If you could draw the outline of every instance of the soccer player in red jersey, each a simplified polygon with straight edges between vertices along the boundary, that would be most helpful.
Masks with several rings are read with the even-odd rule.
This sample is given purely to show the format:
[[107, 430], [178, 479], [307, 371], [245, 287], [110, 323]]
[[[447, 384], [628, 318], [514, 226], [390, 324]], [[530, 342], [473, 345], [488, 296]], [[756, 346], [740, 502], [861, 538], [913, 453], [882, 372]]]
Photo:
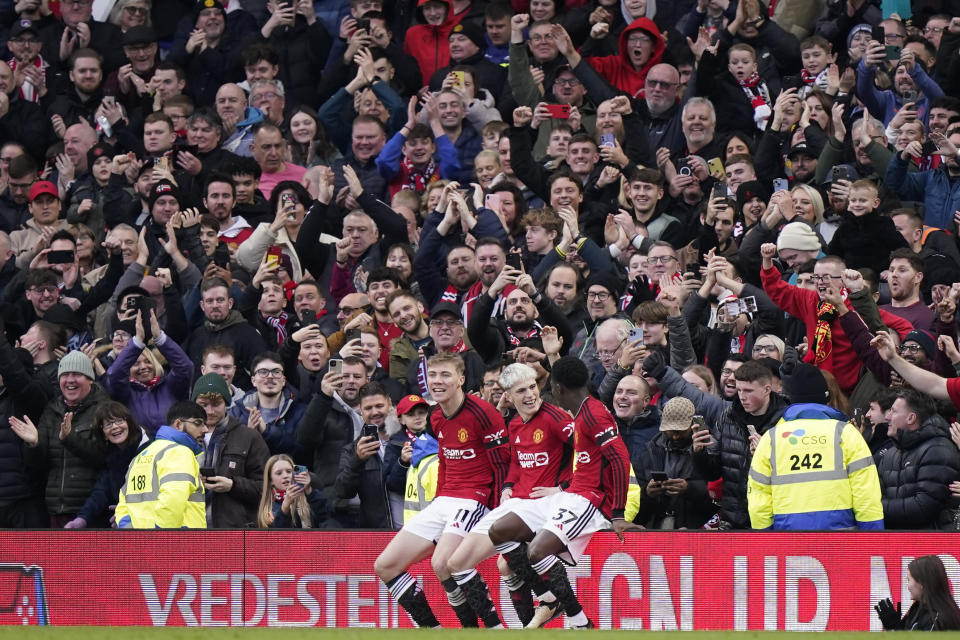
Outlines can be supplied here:
[[[555, 597], [554, 601], [543, 598], [527, 628], [541, 627], [563, 610], [573, 627], [592, 627], [575, 595], [560, 559], [573, 565], [580, 558], [594, 531], [612, 527], [622, 541], [622, 531], [637, 528], [624, 520], [630, 469], [629, 453], [619, 434], [614, 418], [600, 401], [589, 396], [587, 390], [589, 375], [586, 365], [575, 357], [565, 356], [554, 363], [551, 374], [552, 394], [558, 405], [574, 414], [575, 467], [570, 485], [561, 492], [534, 501], [535, 508], [509, 514], [494, 523], [488, 535], [498, 548], [511, 541], [528, 540], [527, 560]], [[523, 571], [514, 553], [505, 556], [515, 573]]]
[[464, 364], [460, 354], [442, 353], [429, 358], [427, 365], [427, 383], [432, 397], [438, 404], [431, 416], [431, 427], [439, 443], [439, 472], [436, 496], [430, 504], [405, 524], [375, 561], [374, 569], [396, 600], [420, 627], [435, 627], [439, 624], [416, 580], [407, 571], [408, 567], [432, 554], [432, 568], [446, 591], [450, 602], [463, 626], [477, 626], [477, 618], [448, 569], [449, 558], [474, 526], [480, 521], [500, 492], [508, 467], [507, 431], [502, 417], [496, 408], [481, 399], [463, 392]]
[[[567, 412], [542, 401], [534, 370], [526, 364], [514, 363], [505, 368], [499, 378], [499, 383], [509, 401], [518, 412], [508, 426], [510, 449], [510, 467], [498, 507], [489, 513], [476, 525], [450, 558], [449, 565], [450, 571], [472, 607], [483, 619], [485, 615], [497, 616], [487, 586], [475, 569], [481, 562], [497, 553], [488, 533], [490, 526], [507, 513], [515, 513], [537, 498], [559, 492], [560, 486], [568, 484], [571, 476], [574, 424]], [[531, 587], [541, 586], [542, 582], [533, 577], [537, 584], [533, 585], [514, 572], [508, 572], [505, 578], [520, 620], [526, 626], [534, 616]], [[508, 552], [520, 547], [520, 543], [513, 543]], [[547, 589], [543, 588], [537, 592], [542, 597]]]

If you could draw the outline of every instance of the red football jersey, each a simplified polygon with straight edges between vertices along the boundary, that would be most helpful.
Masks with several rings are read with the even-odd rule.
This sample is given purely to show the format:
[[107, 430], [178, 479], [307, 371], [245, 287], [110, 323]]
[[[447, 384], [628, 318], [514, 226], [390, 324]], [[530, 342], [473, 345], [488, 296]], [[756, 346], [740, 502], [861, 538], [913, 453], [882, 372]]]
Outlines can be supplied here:
[[599, 400], [589, 397], [584, 400], [575, 419], [575, 433], [574, 437], [575, 463], [572, 480], [567, 491], [583, 496], [609, 518], [613, 515], [622, 517], [626, 501], [630, 470], [630, 460], [628, 450], [619, 434], [615, 419]]
[[569, 415], [558, 407], [544, 402], [538, 412], [527, 423], [517, 414], [511, 421], [509, 427], [510, 453], [510, 469], [505, 483], [513, 487], [512, 498], [529, 498], [531, 490], [536, 487], [553, 487], [570, 480], [572, 473], [572, 443], [575, 426]]
[[445, 416], [438, 405], [431, 414], [431, 426], [437, 437], [439, 448], [438, 485], [436, 495], [476, 500], [487, 505], [498, 500], [508, 466], [507, 456], [507, 431], [502, 416], [494, 406], [475, 396], [467, 394], [463, 403], [453, 416]]

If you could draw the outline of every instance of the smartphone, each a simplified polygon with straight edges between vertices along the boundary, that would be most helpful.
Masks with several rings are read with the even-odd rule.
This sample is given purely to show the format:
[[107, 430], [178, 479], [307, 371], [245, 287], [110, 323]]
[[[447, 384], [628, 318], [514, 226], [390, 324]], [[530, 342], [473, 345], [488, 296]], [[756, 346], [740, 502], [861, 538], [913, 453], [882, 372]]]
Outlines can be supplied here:
[[[285, 209], [289, 206], [295, 205], [294, 197], [289, 193], [283, 193], [280, 198], [281, 204], [281, 209]], [[292, 219], [295, 218], [295, 214], [291, 214], [289, 217]]]
[[638, 342], [642, 345], [644, 340], [642, 328], [636, 327], [630, 329], [628, 337], [628, 344], [634, 344]]
[[329, 371], [338, 374], [342, 374], [343, 368], [343, 361], [340, 359], [330, 359], [328, 365]]
[[370, 31], [370, 20], [365, 18], [361, 18], [356, 20], [357, 26], [357, 30], [365, 30], [369, 35]]
[[831, 181], [835, 182], [839, 180], [848, 180], [849, 182], [849, 177], [845, 168], [840, 166], [834, 166], [831, 170]]
[[918, 91], [913, 89], [909, 89], [903, 91], [901, 96], [903, 100], [910, 103], [914, 102], [918, 99], [919, 95]]
[[616, 145], [615, 135], [611, 133], [605, 133], [601, 135], [601, 141], [600, 146], [607, 147], [615, 147]]
[[484, 203], [484, 207], [496, 213], [500, 213], [501, 193], [492, 193], [485, 195]]
[[721, 176], [725, 175], [725, 170], [722, 162], [720, 158], [711, 158], [707, 163], [709, 171], [712, 175]]
[[282, 253], [282, 249], [276, 246], [272, 246], [267, 250], [266, 257], [266, 264], [268, 267], [276, 265], [279, 266], [280, 261]]
[[[307, 472], [307, 467], [303, 465], [294, 465], [293, 470], [294, 476]], [[300, 487], [304, 486], [299, 483], [295, 482], [296, 486]]]
[[788, 75], [783, 77], [782, 86], [783, 89], [795, 88], [799, 88], [803, 84], [799, 75]]
[[315, 312], [309, 309], [301, 311], [299, 319], [301, 327], [306, 327], [317, 323], [317, 317]]
[[199, 473], [201, 476], [209, 478], [217, 475], [216, 471], [214, 467], [199, 467]]
[[932, 155], [936, 153], [938, 148], [937, 144], [932, 140], [928, 140], [923, 143], [922, 148], [922, 155], [927, 156]]
[[552, 119], [569, 119], [571, 108], [569, 104], [549, 104], [545, 106], [549, 112]]
[[360, 339], [361, 335], [361, 331], [358, 329], [350, 329], [345, 332], [345, 342], [350, 343], [351, 341]]
[[74, 251], [70, 250], [50, 250], [47, 255], [47, 260], [48, 264], [68, 264], [74, 262]]
[[726, 198], [729, 193], [728, 186], [727, 182], [723, 181], [718, 181], [714, 183], [711, 191], [710, 200], [712, 201], [719, 198]]
[[689, 165], [689, 157], [685, 157], [677, 160], [676, 165], [678, 175], [692, 175], [692, 171]]
[[725, 303], [725, 308], [728, 318], [732, 320], [736, 318], [741, 312], [740, 300], [733, 300]]
[[668, 476], [665, 472], [661, 471], [651, 471], [651, 477], [653, 481], [660, 482], [664, 482], [668, 480]]
[[361, 431], [361, 438], [366, 437], [370, 437], [374, 438], [379, 439], [379, 428], [377, 425], [369, 424], [364, 424]]
[[882, 26], [874, 26], [871, 30], [871, 39], [879, 43], [884, 44], [886, 40], [885, 31]]
[[229, 249], [226, 244], [220, 243], [215, 250], [213, 256], [214, 264], [219, 267], [225, 269], [229, 268], [230, 258], [230, 254]]
[[451, 74], [453, 77], [453, 86], [456, 88], [463, 88], [465, 85], [465, 71], [452, 71]]
[[901, 58], [902, 49], [900, 46], [894, 45], [885, 45], [886, 56], [886, 60], [891, 61], [897, 61]]
[[153, 159], [153, 167], [156, 169], [164, 170], [164, 171], [168, 170], [168, 160], [166, 156], [158, 156]]
[[748, 431], [751, 436], [754, 436], [759, 435], [755, 428], [753, 424], [747, 424], [746, 426]]
[[521, 254], [514, 252], [509, 252], [506, 257], [506, 265], [511, 267], [519, 271], [523, 270]]
[[773, 192], [787, 191], [789, 188], [789, 181], [785, 178], [773, 178]]
[[741, 305], [741, 309], [746, 312], [751, 313], [756, 313], [758, 309], [755, 297], [753, 296], [746, 296], [740, 300], [742, 304]]
[[172, 149], [174, 161], [178, 158], [178, 154], [182, 152], [186, 152], [196, 156], [199, 154], [198, 149], [196, 145], [179, 144], [175, 144]]
[[697, 414], [692, 417], [692, 429], [695, 433], [700, 430], [707, 430], [706, 419], [701, 415]]

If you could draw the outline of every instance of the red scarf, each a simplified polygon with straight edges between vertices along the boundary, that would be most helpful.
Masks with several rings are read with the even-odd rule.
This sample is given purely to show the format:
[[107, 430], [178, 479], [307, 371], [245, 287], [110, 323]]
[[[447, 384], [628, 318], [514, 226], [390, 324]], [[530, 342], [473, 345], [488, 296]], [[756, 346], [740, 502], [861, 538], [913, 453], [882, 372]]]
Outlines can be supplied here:
[[519, 335], [506, 324], [507, 338], [510, 344], [514, 347], [520, 346], [522, 341], [531, 338], [539, 336], [542, 329], [540, 323], [535, 321], [533, 326], [526, 333], [526, 335]]
[[[440, 301], [456, 304], [461, 304], [462, 308], [462, 314], [465, 324], [468, 320], [471, 312], [476, 301], [482, 293], [483, 286], [479, 278], [474, 284], [470, 286], [466, 292], [462, 293], [452, 285], [448, 285], [441, 297]], [[499, 298], [494, 308], [494, 315], [497, 308], [501, 303]]]
[[419, 169], [409, 160], [405, 156], [401, 160], [401, 165], [406, 174], [407, 182], [402, 188], [413, 190], [420, 195], [425, 191], [427, 184], [437, 181], [439, 177], [434, 160], [432, 157], [426, 167]]
[[[37, 103], [40, 99], [39, 93], [36, 87], [25, 80], [19, 87], [19, 97], [27, 101]], [[31, 64], [39, 69], [44, 74], [49, 65], [44, 61], [42, 57], [38, 55]], [[16, 71], [18, 63], [15, 57], [7, 62], [12, 71]]]
[[805, 68], [801, 70], [801, 78], [802, 82], [806, 85], [813, 85], [816, 81], [818, 75], [811, 75]]
[[286, 326], [288, 319], [286, 312], [281, 311], [279, 315], [275, 317], [271, 316], [264, 317], [264, 322], [275, 329], [277, 344], [279, 347], [287, 337], [287, 331]]
[[814, 364], [819, 365], [828, 359], [832, 354], [832, 334], [831, 323], [836, 320], [839, 314], [835, 306], [827, 302], [821, 302], [818, 307], [817, 312], [817, 323], [815, 331], [813, 348], [814, 354]]
[[131, 381], [140, 384], [148, 389], [152, 389], [162, 380], [163, 376], [161, 375], [155, 377], [144, 383], [131, 378]]
[[738, 82], [742, 89], [745, 93], [754, 111], [754, 120], [758, 129], [765, 130], [767, 121], [772, 114], [771, 103], [768, 87], [761, 79], [758, 73], [755, 71], [747, 79]]

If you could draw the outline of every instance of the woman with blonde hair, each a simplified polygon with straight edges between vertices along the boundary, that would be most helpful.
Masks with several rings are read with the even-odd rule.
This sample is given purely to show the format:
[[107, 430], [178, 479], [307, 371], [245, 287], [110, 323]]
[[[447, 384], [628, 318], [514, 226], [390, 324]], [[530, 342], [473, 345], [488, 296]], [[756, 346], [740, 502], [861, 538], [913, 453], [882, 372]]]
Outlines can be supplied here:
[[151, 26], [151, 18], [152, 0], [118, 0], [109, 14], [107, 21], [119, 27], [123, 33], [136, 26]]
[[310, 474], [304, 466], [295, 465], [291, 457], [285, 454], [278, 454], [269, 458], [265, 466], [263, 489], [257, 517], [258, 527], [263, 528], [319, 528], [327, 518], [327, 507], [323, 492], [312, 488]]
[[810, 224], [815, 227], [824, 221], [824, 205], [822, 197], [817, 189], [805, 184], [798, 184], [791, 190], [790, 195], [796, 215]]

